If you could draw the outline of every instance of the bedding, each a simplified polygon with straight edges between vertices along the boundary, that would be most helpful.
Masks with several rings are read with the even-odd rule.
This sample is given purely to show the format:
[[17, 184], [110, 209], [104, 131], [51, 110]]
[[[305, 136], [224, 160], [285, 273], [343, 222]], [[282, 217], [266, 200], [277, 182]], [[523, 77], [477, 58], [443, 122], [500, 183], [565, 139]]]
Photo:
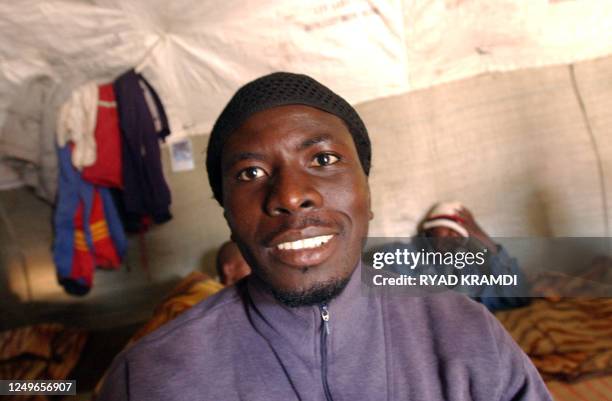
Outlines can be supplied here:
[[497, 317], [521, 347], [529, 356], [545, 380], [556, 380], [570, 382], [582, 378], [595, 375], [612, 374], [612, 299], [603, 298], [599, 299], [563, 299], [559, 300], [537, 299], [528, 307], [495, 313]]
[[[68, 375], [75, 366], [80, 356], [88, 336], [86, 331], [78, 329], [66, 328], [59, 324], [39, 324], [5, 331], [0, 333], [0, 379], [7, 380], [35, 380], [39, 379], [56, 380], [66, 379]], [[46, 396], [18, 396], [20, 401], [40, 401], [47, 400]]]
[[[557, 273], [545, 273], [531, 279], [534, 292], [545, 297], [536, 299], [527, 307], [495, 313], [497, 317], [525, 352], [532, 360], [544, 379], [571, 382], [588, 377], [612, 374], [612, 297], [596, 297], [594, 289], [602, 290], [601, 294], [605, 295], [611, 292], [600, 283], [607, 283], [612, 269], [612, 259], [606, 256], [597, 256], [580, 276], [572, 277], [568, 276], [560, 280]], [[577, 294], [577, 297], [563, 297], [567, 294]]]
[[546, 383], [551, 393], [556, 401], [612, 401], [612, 376], [606, 376], [582, 380], [576, 383], [567, 383], [556, 381], [548, 381]]

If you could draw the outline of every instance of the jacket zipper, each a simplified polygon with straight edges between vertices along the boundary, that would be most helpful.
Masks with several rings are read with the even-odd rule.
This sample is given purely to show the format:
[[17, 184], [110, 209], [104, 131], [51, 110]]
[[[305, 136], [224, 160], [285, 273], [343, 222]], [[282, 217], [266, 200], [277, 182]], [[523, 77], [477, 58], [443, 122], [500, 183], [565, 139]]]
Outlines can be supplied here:
[[330, 313], [326, 304], [322, 304], [320, 307], [320, 312], [322, 320], [322, 325], [320, 339], [321, 337], [321, 372], [323, 387], [326, 399], [326, 401], [333, 401], [329, 387], [327, 376], [327, 338], [330, 333]]

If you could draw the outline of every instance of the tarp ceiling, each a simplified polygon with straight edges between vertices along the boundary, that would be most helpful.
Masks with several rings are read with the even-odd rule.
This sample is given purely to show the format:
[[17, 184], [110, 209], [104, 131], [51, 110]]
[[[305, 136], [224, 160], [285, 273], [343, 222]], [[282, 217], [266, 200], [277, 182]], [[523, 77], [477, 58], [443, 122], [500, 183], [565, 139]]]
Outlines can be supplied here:
[[286, 70], [310, 74], [333, 88], [355, 103], [426, 87], [484, 72], [565, 63], [612, 54], [612, 0], [257, 0], [194, 1], [190, 0], [94, 0], [90, 1], [26, 0], [0, 3], [0, 121], [15, 92], [27, 78], [45, 74], [60, 83], [70, 77], [81, 76], [100, 81], [107, 81], [129, 68], [136, 67], [157, 87], [168, 110], [175, 138], [190, 133], [206, 133], [233, 91], [248, 80], [271, 71]]

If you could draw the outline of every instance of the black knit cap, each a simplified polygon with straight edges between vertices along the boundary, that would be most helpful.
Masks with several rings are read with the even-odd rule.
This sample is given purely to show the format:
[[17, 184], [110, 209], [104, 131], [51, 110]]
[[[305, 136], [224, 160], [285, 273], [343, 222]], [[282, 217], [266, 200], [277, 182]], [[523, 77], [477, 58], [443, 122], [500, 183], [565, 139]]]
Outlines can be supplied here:
[[335, 115], [344, 121], [354, 141], [362, 167], [366, 175], [369, 175], [371, 156], [371, 146], [366, 127], [354, 108], [345, 100], [328, 88], [309, 76], [284, 72], [277, 72], [259, 78], [248, 83], [239, 89], [226, 106], [217, 120], [211, 133], [208, 145], [206, 162], [209, 180], [215, 198], [222, 206], [222, 178], [221, 157], [223, 148], [230, 135], [236, 130], [252, 115], [258, 112], [278, 106], [299, 104], [313, 107]]

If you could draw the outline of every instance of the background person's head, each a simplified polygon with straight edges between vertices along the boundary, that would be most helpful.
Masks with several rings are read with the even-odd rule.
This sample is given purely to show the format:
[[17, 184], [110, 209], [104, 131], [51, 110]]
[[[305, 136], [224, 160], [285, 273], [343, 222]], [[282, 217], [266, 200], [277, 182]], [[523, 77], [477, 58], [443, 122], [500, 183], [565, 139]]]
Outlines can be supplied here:
[[429, 212], [419, 228], [420, 233], [427, 237], [435, 239], [434, 246], [443, 249], [449, 249], [458, 248], [469, 243], [473, 246], [488, 248], [493, 255], [498, 252], [498, 246], [479, 225], [470, 210], [457, 201], [453, 202], [441, 202], [435, 205]]
[[243, 257], [237, 245], [232, 241], [226, 241], [219, 249], [216, 260], [216, 265], [217, 273], [222, 284], [227, 286], [232, 285], [244, 277], [245, 277], [251, 273], [251, 269], [250, 267]]
[[343, 99], [310, 77], [278, 72], [248, 83], [235, 94], [215, 124], [209, 143], [207, 162], [209, 178], [216, 199], [222, 204], [232, 235], [255, 274], [281, 301], [290, 306], [308, 305], [326, 302], [341, 292], [358, 262], [371, 215], [369, 189], [367, 179], [370, 161], [370, 144], [366, 129], [354, 109]]
[[463, 205], [459, 202], [441, 202], [433, 206], [421, 224], [420, 231], [424, 236], [428, 238], [431, 246], [440, 251], [457, 251], [463, 246], [469, 237], [469, 232], [464, 226], [464, 221], [460, 215], [463, 209]]
[[464, 207], [460, 202], [441, 202], [435, 205], [428, 213], [421, 225], [420, 231], [429, 237], [438, 237], [465, 238], [469, 237], [469, 232], [464, 226], [464, 221], [460, 214]]

